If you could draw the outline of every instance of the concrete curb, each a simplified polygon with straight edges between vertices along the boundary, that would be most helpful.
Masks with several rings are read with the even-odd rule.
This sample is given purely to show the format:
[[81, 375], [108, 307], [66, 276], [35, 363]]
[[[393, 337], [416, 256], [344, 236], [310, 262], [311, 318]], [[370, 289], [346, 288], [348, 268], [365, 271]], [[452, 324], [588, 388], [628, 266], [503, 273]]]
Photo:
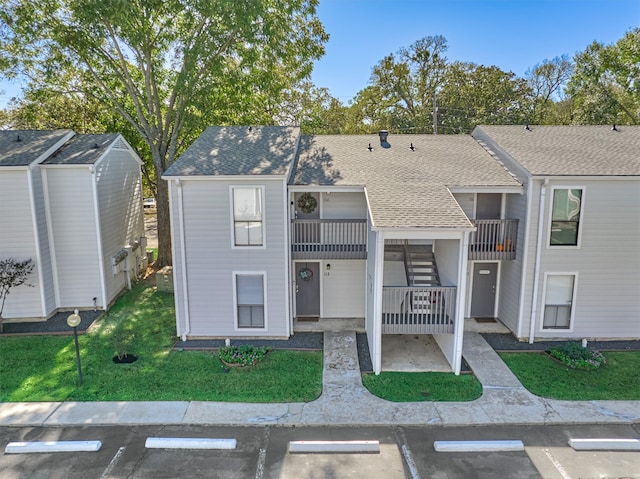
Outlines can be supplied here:
[[499, 440], [495, 441], [434, 441], [434, 449], [438, 452], [480, 452], [513, 451], [520, 451], [524, 450], [524, 444], [518, 440]]
[[380, 453], [379, 441], [291, 441], [289, 444], [289, 452], [292, 453]]
[[237, 445], [236, 439], [208, 438], [172, 438], [168, 437], [164, 438], [160, 437], [148, 437], [145, 443], [145, 447], [151, 449], [235, 449]]
[[604, 450], [611, 451], [615, 450], [624, 451], [640, 451], [640, 439], [614, 439], [610, 438], [600, 439], [581, 439], [570, 439], [569, 444], [575, 451], [589, 451]]
[[49, 441], [45, 442], [12, 442], [8, 444], [5, 449], [6, 454], [41, 453], [66, 452], [97, 452], [101, 447], [101, 441]]

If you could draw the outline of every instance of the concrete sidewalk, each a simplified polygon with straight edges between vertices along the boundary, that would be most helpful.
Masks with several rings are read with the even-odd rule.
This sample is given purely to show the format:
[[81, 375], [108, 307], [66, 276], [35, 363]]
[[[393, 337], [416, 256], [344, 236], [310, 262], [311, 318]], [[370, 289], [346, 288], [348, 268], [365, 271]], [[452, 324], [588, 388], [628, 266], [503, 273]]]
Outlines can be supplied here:
[[356, 335], [354, 331], [324, 333], [324, 350], [323, 393], [317, 400], [309, 403], [289, 403], [267, 404], [207, 402], [77, 402], [25, 403], [0, 403], [0, 426], [130, 425], [250, 425], [261, 424], [293, 426], [298, 425], [439, 425], [443, 426], [509, 424], [559, 424], [640, 423], [640, 401], [583, 401], [575, 402], [544, 399], [533, 395], [526, 390], [481, 335], [475, 332], [465, 332], [463, 356], [483, 386], [483, 395], [479, 399], [469, 402], [441, 402], [395, 403], [379, 399], [368, 392], [362, 385], [357, 353]]

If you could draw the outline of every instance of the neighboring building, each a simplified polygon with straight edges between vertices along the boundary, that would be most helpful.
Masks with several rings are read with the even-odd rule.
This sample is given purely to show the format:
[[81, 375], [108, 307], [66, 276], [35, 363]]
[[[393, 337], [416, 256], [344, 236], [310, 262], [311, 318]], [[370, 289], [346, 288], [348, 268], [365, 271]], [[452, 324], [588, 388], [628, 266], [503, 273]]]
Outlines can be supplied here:
[[120, 134], [76, 134], [70, 130], [50, 131], [0, 131], [0, 258], [33, 259], [36, 268], [28, 280], [33, 287], [22, 286], [10, 292], [3, 313], [7, 320], [46, 320], [58, 311], [77, 309], [106, 309], [123, 289], [129, 286], [144, 265], [145, 246], [140, 159]]
[[506, 205], [507, 213], [526, 225], [519, 238], [518, 251], [526, 252], [503, 264], [500, 271], [502, 287], [495, 314], [522, 340], [562, 338], [636, 339], [640, 337], [640, 126], [478, 126], [471, 135], [512, 172], [524, 186], [524, 196], [509, 196]]
[[297, 128], [265, 127], [209, 127], [162, 177], [169, 181], [177, 326], [178, 334], [184, 339], [200, 337], [287, 337], [293, 333], [294, 317], [364, 318], [374, 369], [380, 371], [383, 334], [432, 334], [456, 374], [460, 372], [463, 329], [467, 298], [467, 269], [469, 259], [511, 261], [516, 254], [518, 221], [504, 218], [505, 197], [522, 193], [522, 185], [469, 136], [402, 135], [391, 138], [372, 136], [301, 136]]

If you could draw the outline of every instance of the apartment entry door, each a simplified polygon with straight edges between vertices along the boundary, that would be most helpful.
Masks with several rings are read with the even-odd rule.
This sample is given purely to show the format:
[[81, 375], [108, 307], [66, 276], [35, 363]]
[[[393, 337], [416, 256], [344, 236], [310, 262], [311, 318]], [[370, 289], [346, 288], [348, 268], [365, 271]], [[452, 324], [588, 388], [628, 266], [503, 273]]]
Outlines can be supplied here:
[[470, 316], [477, 318], [495, 318], [495, 310], [498, 263], [475, 263], [473, 267], [471, 309]]
[[298, 319], [303, 318], [319, 318], [320, 314], [320, 266], [319, 262], [295, 262], [295, 269], [296, 299], [296, 316]]

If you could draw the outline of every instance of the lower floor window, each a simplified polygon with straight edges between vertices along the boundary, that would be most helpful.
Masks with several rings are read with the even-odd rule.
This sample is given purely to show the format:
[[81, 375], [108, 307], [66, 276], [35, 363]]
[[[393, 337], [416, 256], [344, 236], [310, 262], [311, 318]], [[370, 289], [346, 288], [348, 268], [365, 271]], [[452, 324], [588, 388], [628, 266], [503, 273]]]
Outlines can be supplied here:
[[238, 328], [264, 328], [265, 324], [264, 301], [264, 274], [236, 274], [235, 279], [237, 315], [237, 324]]
[[545, 300], [543, 324], [543, 329], [570, 329], [571, 325], [572, 310], [574, 293], [575, 275], [566, 275], [555, 274], [546, 276]]

